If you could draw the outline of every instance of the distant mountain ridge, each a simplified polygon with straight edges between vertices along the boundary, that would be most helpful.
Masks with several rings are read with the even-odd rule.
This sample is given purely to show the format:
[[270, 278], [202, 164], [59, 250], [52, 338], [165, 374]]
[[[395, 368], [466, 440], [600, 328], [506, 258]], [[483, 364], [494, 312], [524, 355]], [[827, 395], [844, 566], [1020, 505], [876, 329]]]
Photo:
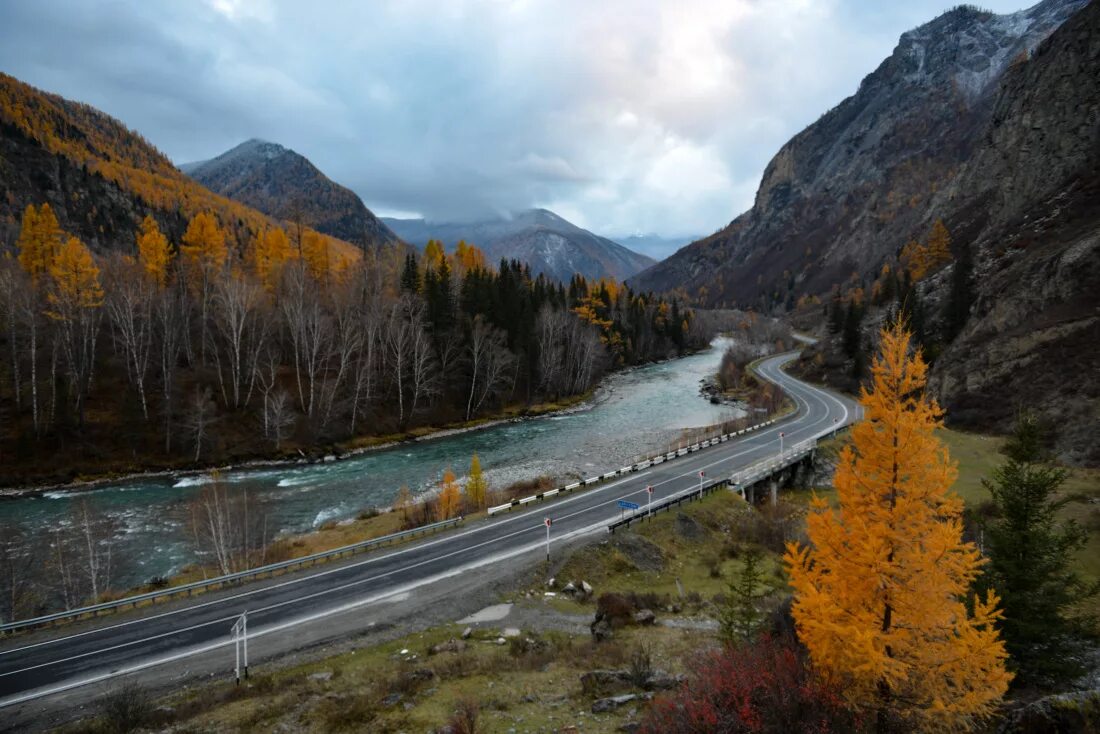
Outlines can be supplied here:
[[465, 223], [432, 222], [421, 219], [400, 219], [382, 218], [384, 222], [406, 242], [423, 247], [429, 239], [441, 240], [447, 248], [452, 248], [460, 240], [477, 245], [492, 262], [506, 257], [527, 262], [535, 273], [542, 273], [553, 279], [566, 282], [577, 272], [591, 280], [606, 277], [624, 280], [656, 262], [651, 258], [633, 251], [612, 240], [596, 235], [573, 224], [546, 209], [531, 209], [509, 217]]
[[298, 220], [322, 233], [360, 245], [395, 242], [397, 236], [366, 207], [355, 193], [330, 179], [305, 157], [279, 144], [257, 139], [251, 139], [210, 160], [181, 164], [180, 169], [214, 192], [240, 202], [281, 220], [294, 221]]

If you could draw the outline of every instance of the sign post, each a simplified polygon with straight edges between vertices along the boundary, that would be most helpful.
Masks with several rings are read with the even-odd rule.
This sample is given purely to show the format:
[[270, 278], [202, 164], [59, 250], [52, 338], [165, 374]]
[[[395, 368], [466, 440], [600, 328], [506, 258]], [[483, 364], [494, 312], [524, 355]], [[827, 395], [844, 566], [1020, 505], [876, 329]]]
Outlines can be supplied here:
[[653, 485], [646, 486], [646, 491], [648, 496], [647, 511], [651, 511], [652, 502], [652, 498], [654, 490]]
[[549, 516], [544, 519], [544, 523], [546, 528], [546, 560], [549, 565], [550, 559], [550, 529], [552, 524], [552, 520]]
[[234, 667], [236, 685], [240, 684], [242, 668], [243, 662], [243, 671], [245, 680], [249, 678], [248, 669], [247, 624], [247, 610], [241, 614], [231, 629], [231, 633], [234, 639], [235, 653], [235, 669]]
[[839, 420], [839, 418], [834, 418], [833, 421], [834, 426], [833, 427], [832, 437], [835, 439], [836, 438]]
[[779, 435], [780, 443], [780, 454], [782, 455], [783, 451], [784, 437], [785, 433], [780, 431]]
[[703, 492], [703, 481], [705, 477], [705, 472], [701, 470], [699, 472], [700, 483], [699, 481], [699, 495], [701, 499]]

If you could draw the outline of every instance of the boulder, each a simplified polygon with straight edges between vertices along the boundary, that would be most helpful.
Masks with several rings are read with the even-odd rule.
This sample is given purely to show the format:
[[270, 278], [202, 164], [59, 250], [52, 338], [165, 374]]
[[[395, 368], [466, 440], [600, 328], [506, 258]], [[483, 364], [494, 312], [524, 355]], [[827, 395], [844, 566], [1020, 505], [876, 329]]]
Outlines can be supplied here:
[[998, 731], [1002, 734], [1024, 731], [1031, 732], [1052, 732], [1075, 734], [1100, 730], [1100, 688], [1091, 690], [1047, 696], [1037, 700], [1006, 715]]
[[460, 652], [466, 648], [466, 643], [458, 639], [452, 638], [447, 641], [433, 646], [429, 649], [431, 654], [437, 654], [449, 652]]
[[634, 623], [643, 626], [653, 626], [656, 622], [656, 615], [652, 610], [646, 609], [642, 609], [634, 613], [633, 618]]
[[591, 708], [592, 713], [605, 713], [616, 709], [623, 705], [639, 698], [639, 694], [624, 694], [616, 696], [600, 699], [594, 702]]
[[581, 580], [580, 588], [583, 594], [586, 598], [592, 596], [594, 592], [593, 587], [586, 581]]
[[309, 679], [313, 680], [322, 681], [326, 681], [330, 680], [333, 676], [333, 671], [329, 670], [321, 671], [314, 673], [309, 676]]
[[461, 634], [461, 639], [465, 640], [470, 638], [473, 632], [472, 627], [466, 627]]
[[568, 582], [561, 588], [561, 593], [572, 596], [577, 592], [577, 586], [572, 582]]
[[613, 635], [613, 631], [610, 622], [605, 618], [597, 618], [590, 626], [590, 631], [595, 641], [600, 642], [611, 639]]
[[584, 694], [591, 696], [605, 695], [611, 692], [631, 688], [632, 685], [628, 671], [599, 669], [583, 673], [580, 678], [581, 687]]

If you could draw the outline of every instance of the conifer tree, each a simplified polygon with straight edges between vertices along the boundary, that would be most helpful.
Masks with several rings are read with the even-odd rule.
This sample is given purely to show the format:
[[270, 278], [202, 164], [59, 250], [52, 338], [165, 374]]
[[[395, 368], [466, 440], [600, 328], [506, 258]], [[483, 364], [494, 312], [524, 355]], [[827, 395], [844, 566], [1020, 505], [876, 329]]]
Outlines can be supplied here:
[[1093, 627], [1096, 619], [1082, 612], [1080, 604], [1099, 593], [1098, 583], [1086, 583], [1074, 569], [1075, 556], [1088, 544], [1088, 532], [1073, 520], [1061, 520], [1058, 513], [1072, 498], [1057, 494], [1068, 473], [1048, 462], [1042, 449], [1042, 428], [1035, 416], [1025, 413], [1019, 418], [1013, 435], [1005, 446], [1006, 462], [994, 470], [991, 478], [982, 481], [992, 495], [995, 511], [984, 532], [989, 565], [982, 584], [993, 587], [1002, 598], [1003, 618], [1001, 625], [1012, 667], [1017, 671], [1017, 683], [1051, 685], [1071, 679], [1085, 672], [1079, 653], [1080, 641]]
[[19, 263], [28, 274], [36, 287], [48, 276], [52, 265], [60, 253], [64, 240], [64, 234], [53, 212], [48, 203], [44, 203], [37, 211], [33, 205], [28, 205], [23, 215], [21, 231], [17, 243]]
[[1012, 677], [1005, 669], [1006, 652], [995, 625], [1000, 616], [994, 593], [973, 600], [969, 613], [966, 597], [980, 570], [981, 558], [975, 546], [962, 540], [961, 499], [950, 490], [957, 473], [946, 448], [934, 434], [943, 414], [937, 404], [924, 395], [927, 367], [919, 352], [910, 357], [910, 335], [899, 322], [881, 332], [881, 352], [872, 365], [873, 390], [862, 389], [861, 400], [866, 418], [852, 428], [852, 444], [841, 452], [835, 478], [839, 507], [833, 508], [823, 498], [815, 498], [807, 522], [808, 545], [789, 544], [785, 560], [796, 596], [792, 610], [799, 635], [818, 670], [843, 690], [853, 706], [876, 715], [880, 730], [897, 723], [914, 728], [967, 728], [992, 711]]
[[461, 501], [461, 497], [458, 484], [452, 469], [446, 468], [441, 481], [441, 490], [437, 499], [437, 516], [440, 521], [450, 519], [458, 514]]
[[415, 253], [411, 252], [407, 254], [401, 278], [401, 289], [410, 294], [417, 294], [420, 290], [420, 276]]
[[160, 231], [156, 221], [151, 215], [147, 215], [144, 219], [137, 237], [137, 244], [139, 261], [144, 271], [151, 281], [159, 288], [164, 288], [167, 282], [168, 273], [173, 255], [167, 239]]
[[719, 637], [725, 645], [731, 647], [752, 640], [757, 634], [763, 616], [756, 604], [763, 594], [760, 590], [764, 580], [764, 574], [760, 566], [761, 555], [758, 549], [752, 548], [746, 552], [741, 572], [728, 586], [726, 598], [726, 602], [719, 614]]

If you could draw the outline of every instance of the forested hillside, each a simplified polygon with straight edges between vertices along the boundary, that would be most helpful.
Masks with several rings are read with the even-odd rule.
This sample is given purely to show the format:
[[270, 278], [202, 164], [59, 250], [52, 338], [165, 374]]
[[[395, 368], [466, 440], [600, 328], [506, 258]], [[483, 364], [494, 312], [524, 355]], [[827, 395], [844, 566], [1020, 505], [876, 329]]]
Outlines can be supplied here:
[[489, 268], [478, 248], [465, 246], [449, 257], [436, 242], [422, 259], [398, 246], [370, 247], [362, 258], [347, 258], [332, 250], [327, 239], [315, 233], [297, 244], [280, 228], [268, 227], [251, 238], [242, 256], [232, 251], [228, 232], [212, 212], [197, 213], [178, 242], [166, 237], [149, 216], [135, 234], [136, 248], [118, 246], [100, 257], [61, 226], [48, 203], [25, 211], [16, 245], [0, 256], [0, 310], [4, 327], [0, 342], [0, 409], [4, 417], [0, 431], [1, 484], [31, 479], [69, 479], [83, 472], [222, 461], [320, 446], [364, 436], [402, 434], [417, 426], [474, 420], [510, 404], [584, 394], [607, 369], [673, 355], [706, 342], [690, 314], [675, 303], [638, 294], [612, 281], [589, 283], [578, 276], [567, 286], [532, 277], [526, 265], [510, 260]]

